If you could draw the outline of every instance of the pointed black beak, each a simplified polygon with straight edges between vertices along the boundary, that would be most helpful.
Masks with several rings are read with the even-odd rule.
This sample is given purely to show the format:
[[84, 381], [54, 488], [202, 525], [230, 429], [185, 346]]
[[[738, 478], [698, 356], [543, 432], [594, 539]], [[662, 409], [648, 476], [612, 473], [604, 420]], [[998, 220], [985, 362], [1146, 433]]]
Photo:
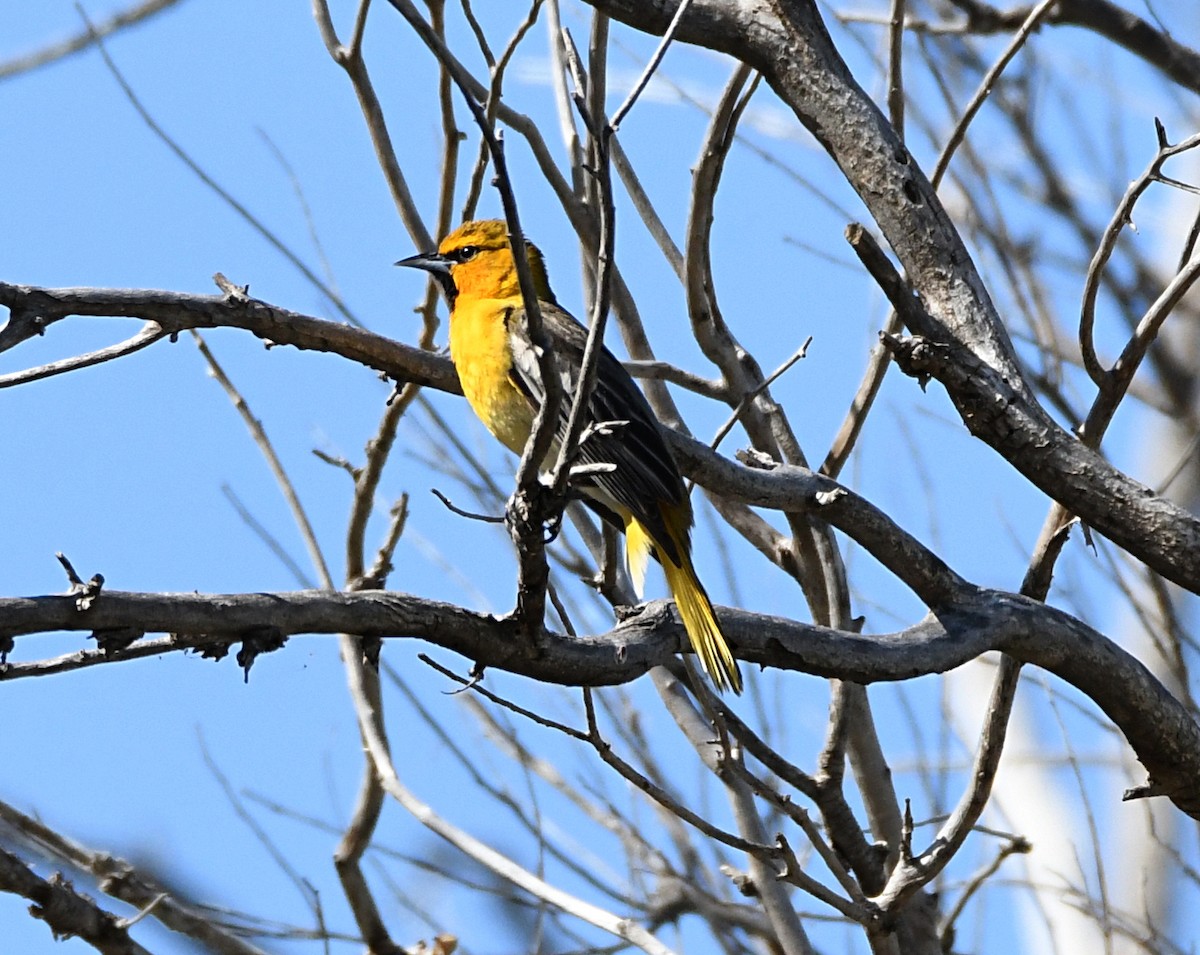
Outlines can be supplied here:
[[395, 262], [395, 266], [414, 268], [426, 271], [438, 282], [448, 303], [453, 307], [457, 294], [457, 290], [450, 272], [450, 260], [438, 252], [418, 254]]
[[415, 268], [427, 271], [436, 274], [449, 274], [450, 262], [446, 257], [436, 252], [418, 254], [400, 260], [394, 263], [395, 266]]

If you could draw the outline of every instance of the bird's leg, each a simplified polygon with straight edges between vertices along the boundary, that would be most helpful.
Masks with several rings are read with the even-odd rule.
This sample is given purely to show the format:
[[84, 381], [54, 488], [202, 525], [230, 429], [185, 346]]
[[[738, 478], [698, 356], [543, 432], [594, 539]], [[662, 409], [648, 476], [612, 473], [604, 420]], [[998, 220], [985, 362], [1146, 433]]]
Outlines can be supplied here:
[[537, 495], [540, 499], [539, 506], [543, 529], [543, 544], [548, 545], [554, 542], [561, 532], [567, 497], [558, 495], [550, 484], [540, 481]]

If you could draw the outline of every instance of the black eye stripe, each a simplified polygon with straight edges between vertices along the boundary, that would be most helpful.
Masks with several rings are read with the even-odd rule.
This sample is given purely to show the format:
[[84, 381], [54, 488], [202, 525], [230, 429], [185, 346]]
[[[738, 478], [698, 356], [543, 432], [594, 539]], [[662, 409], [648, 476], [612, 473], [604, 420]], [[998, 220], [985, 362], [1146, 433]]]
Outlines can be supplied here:
[[459, 264], [472, 260], [480, 251], [479, 246], [467, 245], [454, 250], [448, 253], [446, 257]]

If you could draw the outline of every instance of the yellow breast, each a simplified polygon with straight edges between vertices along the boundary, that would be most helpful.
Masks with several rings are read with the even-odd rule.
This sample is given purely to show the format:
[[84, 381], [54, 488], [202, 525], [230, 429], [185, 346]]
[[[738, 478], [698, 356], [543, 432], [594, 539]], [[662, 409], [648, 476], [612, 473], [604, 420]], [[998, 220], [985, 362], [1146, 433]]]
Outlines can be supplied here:
[[451, 356], [457, 370], [466, 397], [473, 410], [490, 432], [515, 453], [521, 454], [532, 427], [534, 412], [527, 398], [514, 384], [511, 376], [512, 354], [505, 318], [515, 306], [505, 299], [464, 299], [460, 296], [451, 315], [449, 332]]

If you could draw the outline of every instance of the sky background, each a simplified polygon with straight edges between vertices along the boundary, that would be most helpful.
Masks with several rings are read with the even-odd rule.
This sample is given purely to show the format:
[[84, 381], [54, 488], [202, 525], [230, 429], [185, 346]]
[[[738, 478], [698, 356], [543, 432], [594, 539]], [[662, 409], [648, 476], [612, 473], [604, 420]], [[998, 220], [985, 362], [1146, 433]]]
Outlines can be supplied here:
[[[308, 899], [247, 825], [244, 808], [318, 895], [335, 930], [352, 928], [329, 859], [351, 810], [361, 768], [355, 724], [334, 637], [299, 637], [255, 665], [247, 685], [232, 657], [217, 663], [179, 655], [0, 685], [0, 797], [75, 839], [160, 873], [205, 902], [263, 913], [282, 923], [312, 924]], [[302, 544], [267, 466], [188, 336], [97, 367], [0, 392], [0, 593], [17, 596], [65, 591], [55, 551], [64, 551], [84, 579], [99, 571], [113, 590], [267, 592], [303, 586], [229, 504], [229, 491], [306, 567]], [[387, 194], [348, 80], [327, 55], [305, 2], [189, 0], [110, 41], [107, 49], [145, 107], [191, 158], [343, 296], [356, 319], [374, 331], [415, 342], [423, 280], [391, 263], [416, 251]], [[336, 320], [326, 297], [147, 128], [95, 49], [0, 83], [0, 280], [32, 285], [155, 288], [209, 295], [218, 271], [266, 302]], [[769, 91], [759, 90], [721, 187], [714, 238], [715, 280], [727, 321], [768, 371], [813, 337], [807, 357], [775, 386], [812, 461], [821, 461], [857, 387], [865, 356], [886, 316], [881, 298], [861, 274], [841, 234], [864, 211], [821, 151]], [[845, 479], [978, 584], [1016, 589], [1047, 502], [966, 435], [941, 391], [891, 375]], [[243, 332], [214, 331], [205, 338], [275, 443], [339, 580], [351, 481], [312, 450], [359, 462], [392, 386], [341, 358], [265, 347]], [[434, 470], [428, 412], [407, 418], [380, 491], [374, 542], [399, 494], [411, 494], [411, 518], [397, 553], [391, 587], [500, 614], [512, 605], [514, 570], [503, 531], [451, 516], [429, 489], [471, 506], [463, 484]], [[675, 48], [620, 133], [673, 236], [683, 238], [690, 177], [712, 104], [732, 71], [728, 60], [704, 51]], [[1132, 58], [1071, 31], [1043, 34], [1076, 61], [1079, 87], [1119, 88], [1138, 120], [1108, 131], [1108, 163], [1080, 139], [1079, 191], [1104, 209], [1150, 157], [1154, 114], [1180, 139], [1190, 104], [1153, 99], [1152, 75]], [[374, 5], [365, 51], [411, 187], [432, 222], [441, 133], [431, 96], [433, 61], [386, 4]], [[458, 823], [502, 847], [513, 837], [489, 803], [460, 795], [472, 785], [402, 694], [392, 693], [388, 719], [409, 784]], [[660, 357], [709, 373], [688, 334], [680, 288], [621, 196], [618, 253]], [[714, 600], [806, 619], [797, 588], [740, 544], [724, 563], [706, 504], [698, 513], [697, 562]], [[386, 916], [400, 944], [450, 930], [475, 954], [524, 950], [517, 936], [471, 934], [481, 915], [432, 878], [398, 862], [392, 872], [425, 922], [398, 900]], [[578, 254], [563, 215], [515, 136], [509, 152], [525, 230], [544, 249], [560, 301], [582, 313]], [[796, 674], [755, 674], [772, 706], [785, 707], [792, 755], [805, 766], [822, 743], [827, 697], [823, 682]], [[140, 322], [73, 318], [0, 358], [0, 374], [100, 347], [134, 333]], [[0, 63], [77, 32], [81, 21], [72, 3], [0, 4]], [[920, 792], [911, 707], [938, 703], [940, 680], [875, 695], [901, 791]], [[418, 662], [416, 641], [389, 641], [384, 658], [456, 740], [472, 739], [474, 721], [444, 680]], [[919, 605], [851, 546], [847, 557], [869, 631], [897, 630], [920, 617]], [[505, 96], [536, 119], [561, 159], [550, 103], [544, 22], [515, 59]], [[77, 940], [54, 946], [21, 900], [0, 895], [0, 954], [91, 951]], [[430, 393], [427, 400], [507, 489], [513, 464], [455, 397]], [[612, 107], [654, 50], [650, 39], [614, 27]], [[456, 860], [391, 806], [380, 839], [407, 854]], [[1150, 481], [1168, 464], [1137, 459], [1143, 416], [1128, 413], [1113, 427], [1112, 455]], [[1063, 568], [1063, 603], [1102, 617], [1108, 598], [1078, 561]], [[487, 685], [526, 703], [576, 715], [575, 697], [491, 673]], [[881, 85], [870, 59], [881, 34], [838, 32], [839, 44], [871, 93]], [[1135, 242], [1164, 243], [1174, 210], [1157, 194], [1140, 211]], [[44, 658], [80, 647], [83, 634], [22, 638], [12, 659]], [[475, 5], [496, 46], [503, 46], [519, 17], [506, 4]], [[696, 434], [715, 434], [726, 412], [680, 397]], [[149, 925], [136, 934], [155, 953], [194, 952], [187, 942]], [[563, 22], [584, 42], [587, 9], [564, 2]], [[486, 772], [510, 782], [514, 771], [493, 752], [477, 754]], [[609, 617], [586, 599], [578, 608], [585, 628], [606, 628]], [[560, 738], [533, 734], [552, 759], [577, 757]], [[1047, 114], [1089, 109], [1048, 88]], [[1102, 819], [1119, 822], [1114, 783], [1100, 790]], [[994, 132], [985, 110], [972, 134], [982, 148]], [[354, 6], [333, 3], [338, 28], [348, 34]], [[841, 951], [856, 934], [831, 927], [826, 944]], [[122, 4], [87, 2], [87, 14], [98, 22]], [[577, 847], [603, 866], [607, 847], [600, 839]], [[480, 214], [499, 215], [496, 193], [485, 187]], [[913, 150], [929, 169], [933, 152], [916, 133]], [[470, 664], [435, 648], [436, 658], [464, 673]], [[264, 943], [280, 951], [314, 951], [312, 943]], [[1051, 307], [1077, 308], [1074, 287]], [[634, 686], [633, 699], [654, 706], [648, 687]], [[961, 762], [963, 750], [950, 738], [943, 750]], [[996, 136], [994, 158], [1004, 163], [1007, 142]], [[965, 869], [992, 849], [965, 852]]]

